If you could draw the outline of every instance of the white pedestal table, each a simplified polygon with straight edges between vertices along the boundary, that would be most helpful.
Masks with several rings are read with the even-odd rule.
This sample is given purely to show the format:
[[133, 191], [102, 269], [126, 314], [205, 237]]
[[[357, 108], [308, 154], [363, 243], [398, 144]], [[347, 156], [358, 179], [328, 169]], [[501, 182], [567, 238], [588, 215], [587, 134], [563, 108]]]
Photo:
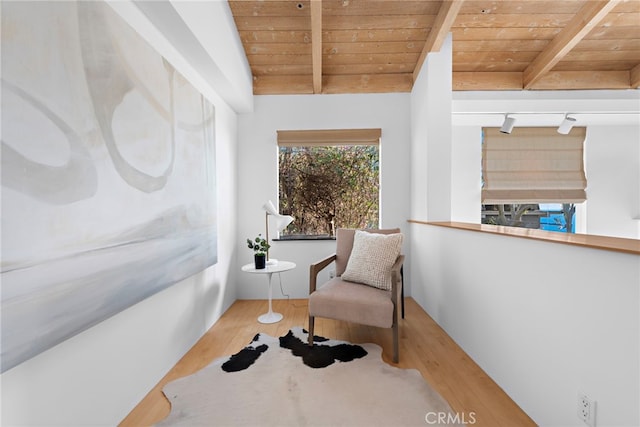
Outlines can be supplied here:
[[244, 265], [241, 269], [244, 272], [258, 274], [266, 274], [268, 281], [268, 312], [258, 317], [258, 322], [267, 324], [279, 322], [283, 318], [282, 314], [273, 312], [272, 307], [272, 280], [271, 280], [273, 273], [279, 273], [290, 270], [296, 267], [295, 263], [287, 261], [279, 261], [275, 264], [269, 264], [263, 269], [256, 269], [254, 263]]

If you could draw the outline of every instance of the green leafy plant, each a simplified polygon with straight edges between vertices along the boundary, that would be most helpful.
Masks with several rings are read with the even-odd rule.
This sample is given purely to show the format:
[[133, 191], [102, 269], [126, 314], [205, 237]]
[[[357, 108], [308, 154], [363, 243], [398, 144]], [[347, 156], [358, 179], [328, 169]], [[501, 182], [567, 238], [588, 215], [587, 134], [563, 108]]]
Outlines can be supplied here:
[[247, 238], [247, 242], [248, 248], [252, 249], [256, 255], [266, 255], [266, 252], [269, 250], [270, 246], [266, 239], [262, 238], [260, 233], [254, 240]]

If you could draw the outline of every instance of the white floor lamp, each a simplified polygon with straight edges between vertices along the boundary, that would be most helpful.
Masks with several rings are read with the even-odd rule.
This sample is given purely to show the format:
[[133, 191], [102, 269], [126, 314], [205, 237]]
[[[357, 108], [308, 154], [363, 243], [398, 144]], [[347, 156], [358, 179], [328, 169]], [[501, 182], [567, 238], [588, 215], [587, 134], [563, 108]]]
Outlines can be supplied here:
[[[266, 211], [265, 215], [266, 239], [269, 244], [269, 216], [274, 217], [277, 231], [278, 233], [291, 223], [295, 219], [289, 215], [282, 215], [278, 213], [273, 203], [269, 200], [263, 205], [263, 209]], [[279, 262], [275, 259], [269, 259], [269, 252], [267, 249], [267, 258], [266, 265], [274, 265]]]

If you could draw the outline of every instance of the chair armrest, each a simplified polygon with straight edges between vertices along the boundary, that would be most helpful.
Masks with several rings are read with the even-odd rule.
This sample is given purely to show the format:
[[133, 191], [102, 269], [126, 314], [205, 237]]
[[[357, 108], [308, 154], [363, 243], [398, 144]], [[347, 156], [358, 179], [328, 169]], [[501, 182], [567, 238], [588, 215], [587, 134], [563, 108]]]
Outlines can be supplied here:
[[317, 275], [320, 271], [333, 262], [336, 258], [336, 254], [333, 254], [328, 257], [322, 260], [310, 265], [310, 276], [309, 285], [310, 283], [309, 292], [310, 294], [316, 290]]
[[401, 282], [401, 269], [403, 265], [404, 259], [404, 255], [399, 255], [396, 261], [391, 269], [392, 281], [392, 298], [394, 302], [394, 306], [396, 303], [399, 289], [397, 284]]

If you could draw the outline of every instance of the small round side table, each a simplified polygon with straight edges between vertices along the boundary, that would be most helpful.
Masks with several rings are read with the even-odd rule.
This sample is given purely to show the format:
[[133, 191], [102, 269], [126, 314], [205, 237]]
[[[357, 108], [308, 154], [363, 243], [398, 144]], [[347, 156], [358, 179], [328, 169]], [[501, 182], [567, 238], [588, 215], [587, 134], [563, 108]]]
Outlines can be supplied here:
[[280, 261], [276, 264], [267, 265], [265, 269], [256, 269], [254, 263], [244, 265], [241, 269], [244, 272], [259, 274], [266, 274], [268, 281], [268, 312], [258, 317], [258, 322], [267, 324], [279, 322], [283, 318], [282, 314], [273, 312], [272, 307], [272, 282], [271, 280], [273, 273], [279, 273], [293, 269], [297, 266], [295, 263], [287, 261]]

